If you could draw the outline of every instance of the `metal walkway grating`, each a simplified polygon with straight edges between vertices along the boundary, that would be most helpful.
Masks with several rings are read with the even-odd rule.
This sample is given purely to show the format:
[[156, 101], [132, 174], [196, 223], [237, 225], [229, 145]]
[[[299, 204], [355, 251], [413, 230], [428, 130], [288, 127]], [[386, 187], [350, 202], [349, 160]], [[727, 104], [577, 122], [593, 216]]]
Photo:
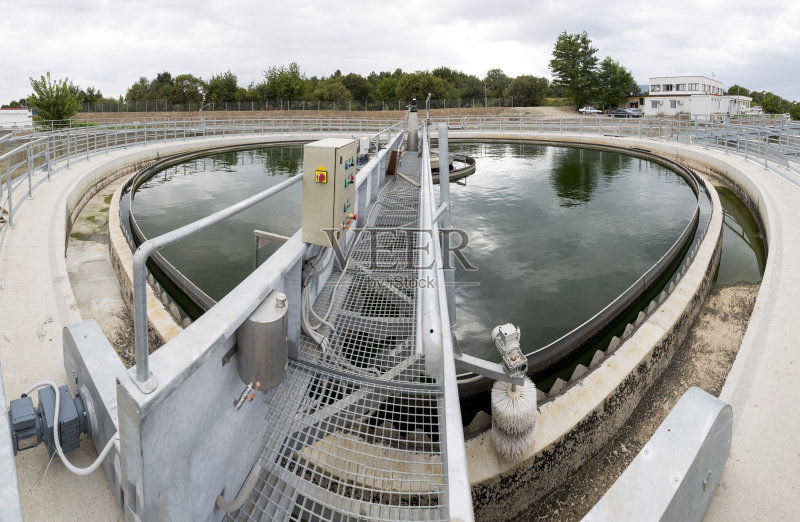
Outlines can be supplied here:
[[443, 518], [443, 493], [446, 482], [443, 449], [439, 441], [439, 392], [437, 387], [410, 389], [403, 386], [362, 382], [358, 380], [334, 375], [293, 362], [282, 385], [268, 394], [267, 401], [271, 412], [264, 446], [259, 457], [262, 471], [253, 492], [234, 520], [437, 520]]
[[[312, 326], [326, 337], [329, 345], [321, 347], [305, 336], [301, 345], [300, 359], [354, 375], [401, 382], [431, 382], [425, 372], [424, 359], [416, 354], [417, 287], [418, 271], [415, 259], [409, 260], [409, 253], [415, 253], [419, 211], [419, 188], [398, 177], [390, 176], [369, 214], [365, 227], [350, 250], [344, 271], [336, 269], [325, 284], [313, 308], [318, 317], [308, 316]], [[419, 179], [419, 162], [404, 160], [407, 178]]]
[[[269, 407], [264, 446], [259, 457], [262, 472], [249, 498], [232, 520], [301, 520], [305, 521], [386, 520], [448, 520], [446, 451], [443, 433], [444, 417], [443, 387], [427, 370], [417, 347], [417, 266], [407, 258], [415, 244], [419, 217], [420, 189], [400, 178], [389, 176], [369, 214], [365, 229], [352, 246], [344, 271], [336, 268], [322, 289], [309, 317], [312, 327], [325, 336], [327, 345], [321, 346], [304, 334], [301, 339], [300, 361], [291, 361], [282, 385], [266, 394]], [[418, 181], [421, 164], [415, 154], [403, 158], [403, 174]]]

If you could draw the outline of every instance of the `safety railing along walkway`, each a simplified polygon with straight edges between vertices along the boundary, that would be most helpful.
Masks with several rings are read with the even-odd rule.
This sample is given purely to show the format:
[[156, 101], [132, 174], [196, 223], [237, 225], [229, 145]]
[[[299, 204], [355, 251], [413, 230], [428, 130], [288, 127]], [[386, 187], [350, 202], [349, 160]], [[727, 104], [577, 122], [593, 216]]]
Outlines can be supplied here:
[[[399, 169], [405, 177], [389, 176], [358, 233], [353, 235], [344, 265], [333, 268], [311, 310], [305, 310], [308, 331], [301, 339], [300, 360], [291, 362], [283, 385], [268, 394], [269, 414], [264, 446], [259, 461], [260, 475], [253, 491], [233, 520], [263, 520], [281, 517], [304, 520], [344, 520], [350, 517], [372, 520], [469, 520], [472, 514], [453, 359], [429, 355], [442, 346], [431, 346], [421, 328], [433, 329], [421, 318], [423, 297], [419, 281], [438, 276], [423, 276], [416, 259], [409, 263], [409, 253], [426, 244], [430, 246], [432, 181], [429, 161], [411, 151], [405, 154]], [[443, 321], [437, 294], [430, 305], [438, 311], [435, 329], [439, 339], [451, 336]], [[451, 368], [447, 378], [442, 367], [448, 364]]]
[[16, 130], [0, 138], [0, 250], [3, 244], [9, 227], [14, 227], [15, 213], [33, 194], [39, 186], [57, 172], [70, 168], [75, 162], [86, 160], [95, 155], [136, 146], [217, 137], [282, 133], [344, 132], [370, 136], [370, 148], [374, 144], [377, 152], [378, 136], [387, 128], [396, 125], [397, 121], [339, 118], [272, 118], [267, 119], [215, 120], [190, 120], [143, 122], [121, 122], [113, 124], [58, 129], [45, 131]]

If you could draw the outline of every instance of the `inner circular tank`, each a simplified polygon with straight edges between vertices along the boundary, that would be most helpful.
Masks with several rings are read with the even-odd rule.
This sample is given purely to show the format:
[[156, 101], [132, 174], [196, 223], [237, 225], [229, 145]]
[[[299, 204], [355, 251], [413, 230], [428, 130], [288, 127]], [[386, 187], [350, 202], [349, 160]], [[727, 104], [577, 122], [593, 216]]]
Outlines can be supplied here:
[[[551, 343], [599, 312], [662, 258], [688, 226], [698, 201], [689, 183], [673, 169], [655, 161], [607, 150], [522, 143], [451, 142], [450, 151], [467, 154], [478, 160], [475, 174], [451, 186], [453, 227], [463, 230], [470, 241], [463, 254], [475, 270], [456, 263], [457, 339], [464, 352], [496, 361], [500, 360], [489, 341], [489, 334], [495, 325], [511, 321], [522, 329], [521, 345], [526, 353]], [[302, 145], [297, 144], [208, 154], [159, 171], [137, 187], [131, 208], [144, 237], [154, 237], [226, 207], [302, 171]], [[253, 229], [291, 236], [300, 226], [301, 187], [297, 185], [237, 216], [161, 251], [164, 258], [212, 299], [219, 300], [253, 270]], [[563, 362], [535, 375], [538, 388], [547, 390], [556, 376], [572, 370]], [[274, 243], [260, 249], [261, 262], [280, 246]], [[486, 388], [483, 381], [474, 391]]]

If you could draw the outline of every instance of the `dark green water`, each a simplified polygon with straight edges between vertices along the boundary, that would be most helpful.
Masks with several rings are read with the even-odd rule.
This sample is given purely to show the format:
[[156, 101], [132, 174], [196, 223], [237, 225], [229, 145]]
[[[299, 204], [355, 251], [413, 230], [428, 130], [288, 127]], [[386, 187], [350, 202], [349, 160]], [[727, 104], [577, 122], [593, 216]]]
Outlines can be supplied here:
[[722, 253], [719, 266], [714, 281], [716, 285], [731, 285], [739, 283], [757, 283], [761, 281], [767, 257], [762, 236], [759, 232], [757, 223], [747, 207], [730, 189], [723, 187], [715, 187], [720, 198], [724, 211], [722, 249]]
[[[478, 169], [463, 185], [452, 185], [454, 226], [468, 232], [470, 243], [464, 254], [478, 267], [476, 271], [457, 270], [458, 337], [463, 348], [472, 354], [496, 358], [488, 340], [492, 327], [510, 321], [521, 327], [525, 351], [548, 344], [598, 312], [656, 262], [675, 241], [688, 222], [696, 200], [687, 182], [666, 167], [633, 157], [596, 150], [521, 144], [451, 143], [451, 149], [476, 156]], [[290, 146], [219, 154], [166, 169], [140, 187], [134, 200], [134, 212], [145, 235], [150, 238], [219, 210], [302, 171], [302, 146]], [[219, 299], [248, 275], [252, 268], [253, 228], [290, 235], [300, 227], [300, 185], [242, 214], [163, 251], [165, 257], [213, 298]], [[261, 249], [261, 260], [278, 246]]]
[[[146, 237], [154, 237], [218, 211], [293, 176], [302, 174], [302, 146], [282, 146], [235, 152], [228, 152], [188, 161], [180, 165], [166, 169], [144, 183], [137, 191], [134, 199], [133, 210], [138, 223]], [[253, 230], [258, 229], [290, 236], [300, 228], [301, 186], [296, 184], [277, 195], [211, 228], [161, 251], [164, 257], [215, 300], [220, 299], [251, 273], [253, 260]], [[259, 259], [263, 261], [281, 245], [271, 243], [261, 248]]]
[[668, 250], [688, 224], [697, 199], [685, 180], [664, 166], [637, 158], [606, 151], [525, 144], [505, 144], [453, 143], [450, 148], [477, 158], [477, 172], [462, 185], [451, 185], [454, 226], [470, 232], [467, 255], [478, 271], [457, 270], [456, 280], [460, 283], [477, 283], [476, 287], [460, 284], [457, 288], [457, 335], [464, 351], [489, 358], [497, 358], [488, 340], [492, 327], [510, 321], [521, 328], [523, 351], [531, 351], [552, 342], [593, 316], [632, 284]]

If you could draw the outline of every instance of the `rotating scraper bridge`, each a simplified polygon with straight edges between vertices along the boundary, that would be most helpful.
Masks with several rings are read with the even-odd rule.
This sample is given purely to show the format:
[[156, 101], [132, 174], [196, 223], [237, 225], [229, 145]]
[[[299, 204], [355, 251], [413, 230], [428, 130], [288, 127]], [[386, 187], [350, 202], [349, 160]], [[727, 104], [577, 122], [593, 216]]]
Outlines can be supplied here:
[[[94, 321], [82, 321], [67, 281], [54, 284], [58, 326], [63, 326], [63, 363], [70, 385], [89, 398], [93, 442], [98, 449], [113, 441], [103, 469], [119, 506], [137, 519], [192, 518], [335, 520], [472, 520], [474, 495], [485, 492], [491, 476], [504, 477], [522, 465], [487, 457], [489, 477], [476, 478], [475, 464], [468, 460], [459, 402], [457, 373], [465, 368], [503, 379], [501, 367], [465, 357], [452, 340], [441, 245], [425, 239], [439, 236], [440, 219], [447, 208], [434, 198], [428, 123], [421, 127], [420, 153], [406, 151], [395, 166], [402, 176], [386, 176], [393, 152], [404, 149], [406, 123], [349, 119], [277, 119], [259, 120], [128, 123], [27, 134], [12, 133], [0, 138], [1, 208], [0, 250], [5, 264], [19, 245], [18, 235], [37, 220], [27, 211], [50, 201], [57, 209], [55, 223], [67, 231], [86, 200], [110, 179], [135, 172], [161, 158], [213, 148], [368, 135], [372, 158], [356, 174], [357, 227], [394, 232], [385, 236], [347, 233], [345, 262], [325, 264], [324, 274], [302, 290], [303, 264], [323, 260], [319, 247], [301, 242], [299, 230], [242, 283], [181, 332], [168, 312], [171, 303], [155, 280], [148, 286], [144, 263], [159, 250], [282, 191], [303, 178], [299, 175], [236, 205], [139, 245], [136, 254], [121, 248], [112, 257], [136, 321], [136, 365], [127, 371]], [[735, 157], [799, 191], [800, 126], [771, 117], [723, 123], [667, 120], [610, 121], [599, 118], [548, 121], [522, 118], [456, 118], [436, 120], [454, 136], [530, 140], [624, 148], [631, 154], [657, 153], [683, 170], [698, 195], [713, 200], [707, 184], [682, 165], [706, 155]], [[273, 290], [285, 293], [288, 304], [289, 361], [281, 384], [240, 409], [230, 405], [243, 390], [234, 362], [238, 329]], [[693, 267], [705, 275], [718, 252], [711, 214], [679, 270], [675, 284], [688, 284]], [[689, 226], [657, 268], [661, 271], [689, 245], [699, 221], [699, 204]], [[11, 510], [20, 509], [16, 479], [0, 488], [0, 498]], [[118, 214], [110, 216], [111, 243], [128, 245]], [[62, 259], [52, 271], [63, 270], [64, 237], [57, 233], [46, 241], [51, 256], [60, 251]], [[13, 471], [15, 461], [5, 438], [0, 438], [0, 465]], [[637, 329], [670, 296], [665, 291], [637, 321]], [[375, 240], [384, 266], [403, 265], [404, 269], [374, 269]], [[397, 276], [433, 284], [396, 287]], [[16, 288], [8, 265], [2, 267], [7, 290]], [[311, 330], [324, 332], [325, 343], [306, 335], [303, 320]], [[153, 353], [147, 348], [152, 338], [168, 341]], [[418, 265], [405, 264], [409, 251], [419, 251]], [[86, 160], [80, 179], [65, 180]], [[629, 331], [614, 347], [637, 337]], [[599, 322], [582, 334], [596, 333]], [[628, 294], [618, 306], [633, 302]], [[119, 208], [119, 192], [111, 208]], [[682, 146], [692, 151], [681, 157]]]

